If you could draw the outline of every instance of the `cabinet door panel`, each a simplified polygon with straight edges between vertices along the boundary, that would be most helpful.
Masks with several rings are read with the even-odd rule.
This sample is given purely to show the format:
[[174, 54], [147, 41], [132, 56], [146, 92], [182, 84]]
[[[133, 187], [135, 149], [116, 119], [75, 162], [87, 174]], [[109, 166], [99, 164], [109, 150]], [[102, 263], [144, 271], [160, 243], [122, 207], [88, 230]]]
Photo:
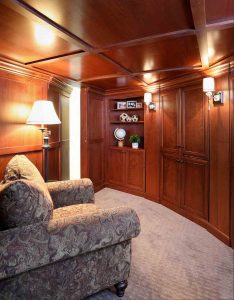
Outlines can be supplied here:
[[174, 157], [167, 156], [163, 156], [162, 159], [162, 166], [161, 170], [162, 174], [161, 181], [161, 198], [164, 203], [164, 201], [175, 206], [179, 207], [179, 201], [180, 203], [179, 196], [180, 198], [179, 191], [179, 184], [180, 168], [181, 168], [180, 164], [176, 158]]
[[104, 166], [103, 162], [104, 152], [104, 147], [103, 143], [95, 143], [95, 142], [89, 144], [89, 154], [90, 152], [89, 159], [89, 169], [90, 167], [89, 174], [90, 178], [92, 181], [95, 187], [102, 185], [104, 181]]
[[162, 109], [162, 147], [163, 151], [166, 151], [173, 152], [177, 151], [178, 146], [180, 143], [180, 134], [179, 136], [180, 126], [179, 107], [180, 103], [177, 91], [173, 90], [174, 91], [168, 91], [168, 92], [161, 95]]
[[182, 95], [183, 102], [182, 119], [182, 143], [184, 147], [184, 154], [208, 158], [208, 129], [207, 125], [208, 113], [208, 109], [207, 100], [202, 90], [201, 86], [196, 87], [190, 87], [183, 90]]
[[126, 185], [127, 187], [141, 191], [145, 191], [145, 171], [144, 173], [145, 167], [145, 156], [143, 151], [139, 151], [138, 150], [134, 151], [126, 151]]
[[125, 171], [124, 173], [125, 167], [125, 157], [123, 151], [116, 149], [109, 149], [108, 166], [108, 175], [109, 183], [115, 184], [118, 185], [124, 185], [125, 181]]
[[188, 211], [201, 218], [208, 219], [208, 186], [209, 182], [208, 173], [208, 163], [204, 161], [194, 160], [187, 160], [183, 162], [182, 177], [182, 187], [181, 208]]

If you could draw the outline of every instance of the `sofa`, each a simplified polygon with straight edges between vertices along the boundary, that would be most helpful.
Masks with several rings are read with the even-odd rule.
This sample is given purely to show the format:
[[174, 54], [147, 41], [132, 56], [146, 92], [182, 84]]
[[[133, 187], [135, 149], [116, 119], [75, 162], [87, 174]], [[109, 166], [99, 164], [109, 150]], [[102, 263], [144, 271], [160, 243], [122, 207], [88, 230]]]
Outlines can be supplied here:
[[140, 224], [136, 212], [130, 208], [122, 207], [107, 209], [99, 209], [94, 203], [94, 192], [92, 182], [88, 179], [73, 180], [45, 183], [36, 167], [23, 155], [15, 155], [7, 165], [3, 180], [0, 185], [0, 299], [72, 299], [81, 299], [114, 285], [118, 296], [123, 297], [130, 271], [131, 257], [131, 239], [137, 236], [140, 231]]

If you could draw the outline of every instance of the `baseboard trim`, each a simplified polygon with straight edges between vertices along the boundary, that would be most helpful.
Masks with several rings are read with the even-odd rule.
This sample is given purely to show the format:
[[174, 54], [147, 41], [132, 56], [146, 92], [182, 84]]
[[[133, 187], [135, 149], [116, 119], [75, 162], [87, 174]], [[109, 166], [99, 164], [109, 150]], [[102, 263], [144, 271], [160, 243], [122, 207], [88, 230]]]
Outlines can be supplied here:
[[232, 247], [232, 243], [230, 238], [225, 234], [218, 229], [214, 226], [212, 224], [208, 223], [206, 228], [210, 233], [223, 242], [229, 246]]
[[106, 183], [105, 185], [104, 183], [97, 186], [94, 186], [94, 191], [97, 192], [101, 190], [106, 187]]
[[154, 195], [146, 193], [144, 193], [144, 198], [146, 198], [146, 199], [157, 203], [161, 203], [160, 202], [159, 198]]
[[138, 196], [144, 197], [145, 193], [141, 191], [131, 189], [116, 185], [108, 183], [107, 182], [106, 187], [118, 190], [124, 192], [132, 194]]

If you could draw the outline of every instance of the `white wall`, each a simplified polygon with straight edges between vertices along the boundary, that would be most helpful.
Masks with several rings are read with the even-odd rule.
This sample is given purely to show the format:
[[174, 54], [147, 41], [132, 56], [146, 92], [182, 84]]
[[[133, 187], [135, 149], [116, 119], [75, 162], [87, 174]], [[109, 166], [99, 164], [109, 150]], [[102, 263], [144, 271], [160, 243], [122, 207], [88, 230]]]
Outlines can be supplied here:
[[69, 104], [69, 130], [70, 138], [69, 151], [70, 157], [69, 161], [70, 179], [79, 179], [80, 177], [80, 88], [75, 87], [77, 88], [73, 88], [72, 95], [71, 93]]

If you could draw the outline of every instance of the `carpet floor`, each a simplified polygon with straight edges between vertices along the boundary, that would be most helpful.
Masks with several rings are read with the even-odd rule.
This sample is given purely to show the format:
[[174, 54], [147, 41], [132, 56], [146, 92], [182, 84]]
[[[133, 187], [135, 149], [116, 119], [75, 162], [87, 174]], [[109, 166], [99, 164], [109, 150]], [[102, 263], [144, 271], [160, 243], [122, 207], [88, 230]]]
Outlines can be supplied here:
[[[141, 222], [141, 232], [139, 236], [132, 241], [132, 261], [128, 287], [125, 293], [124, 300], [159, 300], [163, 299], [168, 300], [172, 299], [175, 300], [234, 300], [234, 251], [217, 239], [203, 228], [165, 207], [161, 205], [136, 196], [111, 189], [106, 188], [96, 193], [96, 203], [99, 207], [104, 208], [119, 206], [129, 206], [136, 210]], [[108, 289], [88, 298], [90, 300], [111, 300], [120, 299]]]

